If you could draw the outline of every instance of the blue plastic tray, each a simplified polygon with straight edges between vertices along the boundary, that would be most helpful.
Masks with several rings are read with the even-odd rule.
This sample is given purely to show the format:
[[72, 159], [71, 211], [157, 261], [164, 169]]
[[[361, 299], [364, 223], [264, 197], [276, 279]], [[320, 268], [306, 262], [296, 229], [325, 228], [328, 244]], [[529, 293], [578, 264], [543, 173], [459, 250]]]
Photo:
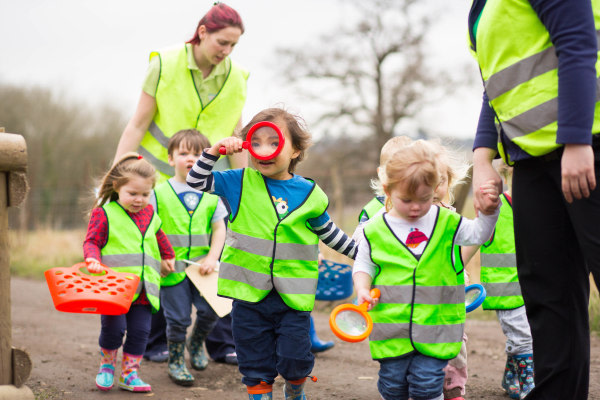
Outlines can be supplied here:
[[319, 267], [319, 275], [316, 293], [316, 300], [324, 300], [329, 301], [346, 299], [353, 294], [352, 267], [347, 264], [342, 264], [327, 260], [323, 260], [322, 264]]

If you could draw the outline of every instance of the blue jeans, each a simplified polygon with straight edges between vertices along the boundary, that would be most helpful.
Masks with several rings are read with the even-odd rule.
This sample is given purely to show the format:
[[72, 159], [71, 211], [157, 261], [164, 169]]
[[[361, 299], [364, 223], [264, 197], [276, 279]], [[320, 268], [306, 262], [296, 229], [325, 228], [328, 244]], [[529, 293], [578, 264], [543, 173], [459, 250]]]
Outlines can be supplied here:
[[382, 397], [386, 400], [406, 400], [410, 398], [414, 400], [422, 400], [443, 399], [443, 391], [444, 373], [443, 368], [447, 365], [448, 361], [422, 355], [417, 352], [401, 358], [387, 359], [379, 359], [380, 367], [378, 385], [378, 389]]
[[232, 314], [232, 328], [238, 360], [238, 369], [243, 376], [242, 381], [245, 385], [252, 386], [256, 385], [263, 381], [271, 384], [279, 373], [285, 380], [297, 380], [308, 376], [311, 372], [314, 365], [314, 357], [310, 350], [311, 344], [309, 333], [310, 323], [310, 312], [304, 311], [298, 311], [287, 306], [276, 291], [272, 291], [264, 299], [257, 303], [250, 303], [234, 300]]
[[99, 339], [99, 343], [100, 347], [110, 350], [118, 349], [123, 343], [123, 338], [127, 332], [125, 343], [123, 346], [123, 351], [133, 355], [143, 355], [149, 335], [152, 315], [150, 305], [132, 305], [126, 314], [116, 315], [101, 315], [101, 331]]
[[205, 336], [210, 332], [218, 320], [218, 316], [206, 301], [200, 294], [187, 275], [182, 282], [172, 286], [161, 286], [160, 294], [161, 298], [161, 303], [167, 324], [166, 336], [169, 342], [185, 342], [187, 329], [191, 324], [192, 303], [196, 308], [196, 328], [198, 333]]

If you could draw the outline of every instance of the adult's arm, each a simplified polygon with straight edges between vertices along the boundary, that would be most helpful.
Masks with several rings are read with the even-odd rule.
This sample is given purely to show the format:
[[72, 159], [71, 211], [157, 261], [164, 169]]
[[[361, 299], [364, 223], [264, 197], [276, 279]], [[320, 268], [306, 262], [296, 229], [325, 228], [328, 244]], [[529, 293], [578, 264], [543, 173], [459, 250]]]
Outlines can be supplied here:
[[119, 160], [121, 156], [128, 152], [137, 150], [153, 118], [157, 108], [156, 103], [156, 99], [142, 90], [134, 116], [129, 121], [119, 141], [113, 162], [113, 165]]
[[592, 8], [590, 0], [529, 0], [532, 6], [547, 29], [555, 47], [558, 58], [558, 91], [559, 95], [557, 143], [564, 144], [564, 150], [561, 162], [561, 177], [563, 194], [568, 202], [588, 196], [595, 187], [594, 156], [591, 146], [591, 131], [593, 123], [596, 99], [596, 80], [597, 38]]
[[491, 163], [497, 154], [497, 147], [498, 135], [494, 121], [494, 114], [489, 104], [487, 96], [484, 94], [474, 143], [473, 166], [473, 176], [472, 180], [474, 197], [473, 195], [474, 206], [477, 211], [481, 210], [484, 194], [478, 189], [486, 182], [493, 181], [497, 188], [499, 194], [502, 192], [502, 179]]

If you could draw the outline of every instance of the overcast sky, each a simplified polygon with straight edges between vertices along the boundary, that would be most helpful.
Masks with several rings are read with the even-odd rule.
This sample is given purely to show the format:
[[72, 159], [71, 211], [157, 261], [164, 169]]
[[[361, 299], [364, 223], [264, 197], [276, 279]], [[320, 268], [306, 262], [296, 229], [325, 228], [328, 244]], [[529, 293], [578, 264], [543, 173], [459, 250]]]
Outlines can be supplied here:
[[[198, 21], [212, 5], [212, 1], [171, 0], [32, 0], [28, 1], [0, 0], [0, 82], [26, 86], [37, 85], [49, 88], [67, 98], [92, 104], [110, 102], [121, 108], [128, 118], [133, 113], [140, 93], [150, 51], [186, 41], [193, 33]], [[242, 117], [245, 123], [260, 109], [282, 103], [302, 114], [302, 103], [273, 82], [276, 62], [274, 48], [307, 45], [315, 46], [318, 35], [348, 20], [349, 10], [338, 0], [230, 0], [225, 3], [236, 9], [244, 20], [246, 31], [232, 55], [235, 61], [250, 70], [248, 100]], [[450, 0], [442, 18], [435, 23], [430, 53], [451, 71], [467, 64], [469, 73], [476, 74], [475, 62], [470, 59], [466, 43], [466, 21], [470, 0]], [[476, 124], [480, 103], [481, 88], [474, 86], [457, 93], [445, 103], [427, 110], [415, 123], [437, 134], [472, 137]]]

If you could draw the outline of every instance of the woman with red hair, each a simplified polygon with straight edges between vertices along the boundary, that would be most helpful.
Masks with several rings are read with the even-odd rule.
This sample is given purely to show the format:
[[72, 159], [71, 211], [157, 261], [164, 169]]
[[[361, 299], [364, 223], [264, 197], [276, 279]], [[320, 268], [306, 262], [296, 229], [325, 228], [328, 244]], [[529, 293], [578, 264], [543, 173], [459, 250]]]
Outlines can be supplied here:
[[[237, 11], [222, 3], [216, 3], [199, 22], [191, 40], [166, 49], [151, 52], [149, 66], [136, 111], [123, 132], [115, 156], [115, 160], [128, 151], [138, 151], [159, 170], [161, 181], [173, 176], [173, 167], [168, 165], [167, 147], [168, 139], [180, 129], [198, 129], [213, 143], [233, 133], [236, 127], [241, 128], [241, 114], [246, 98], [248, 72], [228, 58], [244, 31], [244, 25]], [[245, 166], [246, 161], [243, 156], [231, 157], [221, 168], [226, 169], [231, 165], [237, 168]]]

